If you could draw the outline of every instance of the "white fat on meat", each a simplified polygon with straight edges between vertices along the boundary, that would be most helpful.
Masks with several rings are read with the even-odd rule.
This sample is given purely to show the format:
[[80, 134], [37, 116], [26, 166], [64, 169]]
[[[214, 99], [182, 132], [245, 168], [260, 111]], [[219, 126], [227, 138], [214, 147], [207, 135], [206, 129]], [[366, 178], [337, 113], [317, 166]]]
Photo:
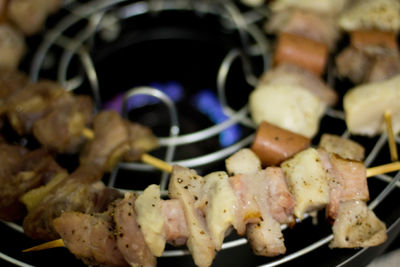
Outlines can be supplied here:
[[325, 151], [320, 149], [318, 151], [320, 155], [323, 165], [329, 177], [329, 203], [326, 210], [327, 216], [333, 219], [337, 218], [337, 214], [340, 203], [351, 200], [369, 201], [369, 193], [366, 175], [366, 167], [362, 162], [349, 160], [344, 159], [334, 154]]
[[186, 244], [193, 257], [195, 264], [200, 267], [206, 267], [211, 265], [215, 255], [215, 245], [209, 233], [205, 219], [200, 210], [196, 207], [196, 203], [201, 196], [204, 183], [204, 178], [198, 175], [195, 171], [179, 166], [174, 165], [169, 185], [169, 197], [172, 199], [180, 199], [182, 202], [185, 215], [189, 231], [189, 236]]
[[246, 180], [248, 187], [248, 192], [258, 209], [259, 215], [259, 221], [248, 225], [247, 228], [247, 237], [253, 250], [256, 255], [271, 257], [286, 253], [286, 248], [284, 244], [284, 239], [279, 222], [275, 220], [271, 211], [270, 206], [271, 202], [269, 191], [268, 181], [269, 177], [268, 169], [250, 175], [243, 176]]
[[398, 133], [400, 130], [400, 106], [398, 103], [398, 99], [400, 99], [400, 75], [393, 76], [393, 78], [383, 81], [366, 84], [355, 87], [347, 92], [344, 97], [343, 102], [346, 123], [350, 133], [354, 134], [372, 136], [383, 132], [386, 127], [384, 116], [385, 111], [390, 111], [392, 114], [392, 125], [394, 133]]
[[164, 230], [165, 219], [162, 213], [161, 204], [160, 191], [160, 187], [157, 185], [149, 185], [144, 191], [135, 201], [135, 205], [137, 216], [137, 221], [141, 228], [143, 235], [148, 246], [153, 255], [160, 257], [164, 251], [166, 240]]
[[206, 199], [205, 206], [205, 215], [210, 235], [214, 243], [216, 250], [220, 250], [226, 233], [230, 230], [235, 218], [235, 210], [237, 207], [237, 200], [229, 181], [229, 177], [226, 172], [218, 171], [219, 172], [214, 172], [204, 176], [205, 183], [203, 187], [203, 195]]
[[280, 84], [268, 84], [260, 83], [255, 90], [252, 91], [249, 98], [250, 112], [253, 119], [258, 126], [263, 120], [282, 128], [310, 138], [316, 134], [319, 128], [319, 122], [325, 111], [326, 104], [313, 94], [306, 89], [298, 85]]
[[326, 206], [329, 202], [329, 179], [322, 164], [320, 156], [317, 150], [313, 148], [309, 148], [298, 153], [292, 158], [282, 163], [281, 167], [287, 179], [289, 189], [295, 200], [294, 215], [301, 220], [306, 212], [320, 209]]
[[252, 150], [247, 148], [243, 148], [236, 152], [228, 158], [225, 161], [226, 168], [228, 173], [232, 176], [238, 174], [243, 174], [256, 172], [261, 170], [262, 168], [261, 161], [258, 157]]
[[373, 211], [368, 208], [365, 202], [357, 200], [350, 200], [352, 201], [347, 201], [340, 204], [338, 214], [333, 226], [333, 233], [334, 237], [330, 245], [331, 248], [352, 248], [376, 246], [384, 242], [387, 238], [386, 229], [386, 225], [376, 217]]

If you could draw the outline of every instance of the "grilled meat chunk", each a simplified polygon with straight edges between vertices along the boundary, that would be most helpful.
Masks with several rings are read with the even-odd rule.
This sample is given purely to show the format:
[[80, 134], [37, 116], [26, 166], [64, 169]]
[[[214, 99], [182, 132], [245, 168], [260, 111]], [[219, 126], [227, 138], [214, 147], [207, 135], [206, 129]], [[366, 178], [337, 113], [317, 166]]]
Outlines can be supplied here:
[[25, 215], [25, 209], [23, 205], [19, 200], [22, 195], [32, 189], [46, 183], [59, 173], [66, 172], [55, 161], [51, 155], [44, 149], [40, 149], [33, 151], [28, 151], [21, 147], [4, 144], [0, 144], [0, 152], [1, 158], [3, 158], [0, 178], [1, 182], [0, 199], [0, 218], [7, 220], [13, 220], [21, 218]]
[[377, 218], [373, 211], [369, 209], [364, 201], [354, 200], [350, 200], [340, 204], [337, 217], [332, 228], [333, 230], [334, 238], [330, 244], [330, 248], [353, 248], [375, 246], [380, 244], [386, 241], [387, 237], [385, 224]]
[[318, 147], [330, 153], [336, 154], [345, 159], [360, 161], [364, 159], [365, 150], [363, 146], [352, 140], [335, 135], [324, 133], [321, 137]]
[[168, 243], [175, 246], [181, 246], [186, 244], [189, 235], [189, 231], [187, 223], [185, 216], [182, 202], [178, 199], [171, 199], [167, 200], [161, 200], [161, 211], [164, 218], [164, 223], [165, 221], [164, 228], [165, 238]]
[[92, 266], [103, 266], [118, 267], [129, 266], [127, 262], [124, 259], [117, 246], [116, 239], [114, 235], [114, 231], [111, 213], [114, 211], [112, 206], [107, 212], [91, 215], [78, 212], [65, 212], [53, 221], [54, 228], [63, 240], [65, 245], [77, 258], [82, 260], [86, 264]]
[[142, 154], [157, 147], [158, 145], [158, 141], [149, 128], [143, 126], [123, 119], [119, 114], [113, 111], [102, 111], [94, 118], [94, 139], [86, 143], [81, 154], [80, 159], [82, 164], [89, 163], [96, 164], [106, 171], [112, 170], [116, 163], [122, 159], [126, 161], [135, 161], [139, 159]]
[[85, 141], [85, 138], [82, 134], [83, 130], [90, 125], [93, 119], [93, 103], [90, 97], [86, 96], [73, 96], [70, 101], [66, 101], [56, 108], [55, 108], [46, 116], [38, 120], [33, 127], [33, 134], [40, 143], [49, 149], [61, 153], [66, 153], [70, 154], [77, 153]]
[[107, 207], [109, 203], [116, 199], [121, 197], [120, 193], [114, 189], [108, 188], [101, 182], [99, 181], [102, 177], [102, 172], [96, 166], [82, 165], [77, 170], [57, 184], [24, 219], [23, 226], [25, 234], [34, 239], [51, 240], [55, 239], [59, 237], [53, 226], [53, 219], [58, 218], [64, 211], [74, 211], [88, 213], [103, 212]]
[[9, 24], [7, 23], [2, 23], [0, 26], [0, 67], [15, 70], [17, 69], [23, 56], [24, 56], [26, 50], [26, 46], [24, 38], [21, 32]]
[[137, 266], [150, 267], [156, 265], [156, 258], [152, 254], [145, 241], [141, 228], [136, 219], [135, 202], [135, 196], [131, 193], [127, 193], [124, 199], [117, 203], [114, 213], [114, 220], [116, 229], [117, 245], [118, 248], [125, 259], [131, 266]]

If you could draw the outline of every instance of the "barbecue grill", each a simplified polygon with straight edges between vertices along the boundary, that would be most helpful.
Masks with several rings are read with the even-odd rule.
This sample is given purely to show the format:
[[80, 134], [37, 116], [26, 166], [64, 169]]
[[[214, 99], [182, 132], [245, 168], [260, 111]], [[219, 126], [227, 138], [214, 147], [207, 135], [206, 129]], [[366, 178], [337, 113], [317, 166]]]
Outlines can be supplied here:
[[[247, 97], [256, 84], [260, 74], [269, 68], [273, 38], [264, 34], [261, 27], [270, 14], [266, 8], [251, 8], [243, 5], [238, 1], [199, 0], [195, 1], [175, 0], [126, 1], [122, 0], [96, 0], [92, 1], [66, 1], [62, 9], [49, 19], [42, 33], [27, 40], [31, 50], [21, 65], [34, 81], [43, 78], [57, 80], [67, 89], [79, 94], [92, 94], [98, 110], [110, 105], [119, 109], [125, 117], [151, 127], [160, 138], [161, 148], [151, 153], [157, 157], [173, 164], [178, 164], [194, 169], [201, 175], [224, 169], [224, 160], [239, 149], [250, 145], [253, 140], [256, 126], [250, 119], [247, 107]], [[330, 226], [321, 215], [306, 218], [292, 229], [283, 226], [287, 253], [279, 257], [269, 258], [254, 256], [245, 238], [231, 234], [225, 240], [222, 251], [218, 252], [212, 266], [264, 266], [314, 264], [325, 266], [364, 265], [383, 252], [397, 236], [400, 230], [400, 207], [396, 205], [400, 191], [400, 174], [393, 173], [368, 179], [371, 197], [370, 206], [381, 220], [388, 225], [388, 241], [378, 247], [359, 249], [329, 249], [327, 245], [332, 238]], [[39, 243], [24, 236], [20, 224], [3, 222], [0, 226], [1, 237], [0, 250], [1, 266], [85, 266], [64, 248], [24, 254], [20, 251]], [[366, 147], [366, 166], [373, 166], [389, 162], [389, 152], [386, 134], [373, 138], [351, 136], [346, 129], [343, 112], [340, 106], [328, 110], [321, 122], [320, 133], [313, 139], [316, 145], [321, 134], [327, 132], [352, 138]], [[147, 186], [154, 183], [160, 184], [162, 192], [166, 195], [169, 175], [142, 163], [121, 163], [104, 180], [107, 185], [124, 191], [131, 190], [141, 191]], [[191, 256], [185, 248], [168, 247], [163, 256], [158, 259], [158, 266], [194, 266]], [[349, 86], [348, 82], [337, 79], [331, 63], [325, 78], [332, 87], [336, 88], [341, 96]], [[78, 160], [72, 157], [60, 156], [60, 161], [73, 170]], [[28, 146], [31, 140], [25, 140]]]

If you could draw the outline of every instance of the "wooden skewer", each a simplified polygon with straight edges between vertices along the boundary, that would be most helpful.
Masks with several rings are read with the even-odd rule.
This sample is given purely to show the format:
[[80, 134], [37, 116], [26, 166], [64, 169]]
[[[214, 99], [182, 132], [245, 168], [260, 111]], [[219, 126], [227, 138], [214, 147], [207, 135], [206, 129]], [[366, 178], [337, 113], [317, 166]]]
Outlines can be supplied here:
[[388, 138], [388, 142], [390, 151], [391, 159], [393, 162], [398, 161], [398, 156], [397, 147], [395, 139], [393, 132], [392, 123], [392, 114], [390, 111], [386, 111], [384, 114], [385, 119], [386, 123], [387, 134]]
[[37, 251], [54, 248], [61, 247], [65, 247], [65, 245], [62, 239], [59, 239], [55, 240], [38, 245], [24, 250], [21, 252], [28, 252]]
[[[148, 154], [143, 154], [141, 157], [141, 161], [145, 163], [155, 167], [156, 168], [167, 172], [170, 173], [172, 172], [172, 166], [164, 161], [161, 160]], [[94, 138], [94, 131], [88, 128], [84, 128], [82, 132], [82, 135], [88, 139], [91, 140]]]
[[388, 173], [400, 170], [400, 162], [398, 161], [395, 162], [378, 166], [369, 168], [368, 167], [366, 176], [369, 177], [375, 176], [381, 174]]

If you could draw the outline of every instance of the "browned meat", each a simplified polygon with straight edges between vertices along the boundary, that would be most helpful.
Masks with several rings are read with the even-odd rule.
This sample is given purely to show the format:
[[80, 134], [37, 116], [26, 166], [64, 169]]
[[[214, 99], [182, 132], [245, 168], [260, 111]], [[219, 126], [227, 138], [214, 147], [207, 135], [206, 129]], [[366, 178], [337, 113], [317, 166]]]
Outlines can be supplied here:
[[386, 80], [391, 78], [395, 76], [400, 73], [400, 55], [398, 54], [394, 54], [392, 55], [380, 55], [375, 57], [372, 66], [370, 66], [370, 69], [365, 79], [366, 82], [374, 82]]
[[189, 235], [189, 232], [184, 212], [182, 204], [180, 200], [176, 199], [172, 199], [168, 200], [161, 200], [161, 208], [162, 214], [165, 219], [165, 223], [164, 227], [165, 231], [165, 238], [167, 242], [175, 246], [180, 246], [185, 244]]
[[369, 57], [361, 51], [351, 46], [346, 48], [338, 54], [335, 60], [337, 69], [339, 76], [344, 77], [348, 77], [353, 83], [358, 84], [362, 82], [368, 70], [371, 63], [369, 62], [371, 61]]
[[40, 81], [40, 82], [27, 86], [24, 90], [20, 90], [9, 98], [7, 105], [7, 114], [10, 122], [15, 131], [20, 135], [29, 134], [31, 133], [35, 122], [50, 113], [53, 108], [57, 108], [63, 103], [71, 101], [73, 96], [57, 84], [57, 83], [49, 81]]
[[89, 163], [96, 164], [101, 167], [106, 171], [112, 170], [116, 163], [122, 159], [126, 161], [135, 161], [139, 159], [142, 154], [157, 147], [158, 145], [158, 141], [149, 128], [143, 126], [123, 119], [119, 114], [113, 111], [102, 111], [94, 118], [94, 139], [86, 143], [81, 154], [81, 164]]
[[17, 92], [25, 87], [28, 83], [28, 77], [23, 73], [18, 71], [2, 68], [0, 68], [0, 113], [2, 113], [3, 106], [6, 102], [8, 98]]
[[66, 172], [55, 161], [51, 155], [44, 149], [39, 149], [34, 151], [28, 152], [24, 149], [20, 147], [12, 146], [5, 144], [0, 144], [2, 157], [7, 159], [2, 162], [6, 164], [1, 171], [0, 210], [0, 218], [8, 220], [13, 220], [21, 218], [25, 213], [25, 208], [19, 200], [19, 197], [28, 191], [41, 185], [46, 183], [56, 175], [61, 172]]
[[49, 14], [55, 11], [61, 6], [62, 0], [11, 0], [8, 6], [8, 10], [7, 14], [8, 18], [22, 30], [25, 34], [30, 35], [34, 34], [40, 31], [43, 27], [47, 17]]
[[16, 29], [12, 26], [6, 23], [2, 23], [4, 24], [0, 24], [0, 67], [5, 68], [13, 69], [17, 69], [21, 60], [24, 55], [26, 50], [26, 46], [24, 38], [21, 32]]
[[110, 214], [113, 210], [111, 207], [110, 211], [100, 214], [91, 215], [77, 212], [66, 212], [64, 213], [53, 221], [54, 227], [63, 240], [65, 245], [69, 250], [73, 254], [87, 264], [93, 266], [104, 265], [112, 267], [129, 266], [118, 249], [112, 221]]
[[150, 267], [156, 265], [156, 258], [152, 255], [150, 250], [147, 246], [139, 225], [136, 220], [135, 203], [135, 196], [131, 193], [127, 193], [124, 199], [117, 203], [114, 213], [114, 221], [116, 226], [117, 244], [118, 248], [127, 262], [132, 266], [137, 266]]
[[51, 190], [31, 212], [24, 218], [23, 225], [25, 234], [34, 239], [51, 240], [55, 239], [59, 237], [55, 231], [52, 222], [56, 218], [66, 211], [76, 211], [86, 213], [102, 212], [107, 208], [108, 204], [121, 196], [119, 192], [113, 189], [105, 187], [103, 183], [99, 181], [102, 176], [102, 172], [95, 166], [83, 165], [70, 175], [65, 178]]
[[69, 101], [65, 101], [62, 105], [55, 108], [46, 116], [38, 120], [33, 127], [33, 133], [39, 142], [46, 147], [59, 153], [71, 153], [69, 154], [77, 153], [85, 141], [85, 138], [82, 134], [83, 130], [92, 122], [93, 116], [93, 103], [90, 97], [86, 96], [75, 96]]

